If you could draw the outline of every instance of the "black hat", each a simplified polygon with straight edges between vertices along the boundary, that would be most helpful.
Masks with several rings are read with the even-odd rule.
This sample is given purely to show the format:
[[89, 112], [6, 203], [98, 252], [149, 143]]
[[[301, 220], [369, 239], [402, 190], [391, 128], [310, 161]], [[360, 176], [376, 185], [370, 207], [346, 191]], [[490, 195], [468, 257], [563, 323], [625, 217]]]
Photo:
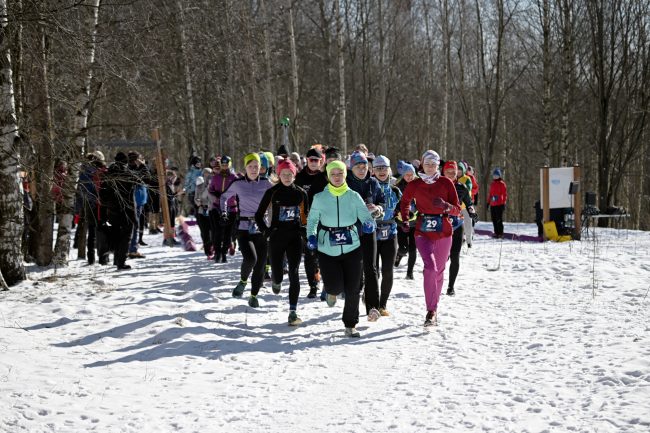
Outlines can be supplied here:
[[116, 163], [117, 162], [122, 163], [126, 163], [128, 160], [127, 156], [123, 151], [122, 153], [121, 151], [116, 154], [114, 159]]
[[322, 158], [322, 154], [319, 150], [315, 148], [311, 148], [306, 154], [306, 157], [309, 158]]
[[276, 153], [276, 155], [289, 155], [289, 152], [284, 144], [282, 145], [280, 145]]
[[341, 159], [342, 157], [340, 151], [335, 147], [330, 147], [325, 151], [325, 155], [327, 159], [332, 158]]
[[194, 165], [198, 163], [201, 163], [202, 160], [201, 159], [199, 156], [193, 156], [190, 160], [190, 165]]

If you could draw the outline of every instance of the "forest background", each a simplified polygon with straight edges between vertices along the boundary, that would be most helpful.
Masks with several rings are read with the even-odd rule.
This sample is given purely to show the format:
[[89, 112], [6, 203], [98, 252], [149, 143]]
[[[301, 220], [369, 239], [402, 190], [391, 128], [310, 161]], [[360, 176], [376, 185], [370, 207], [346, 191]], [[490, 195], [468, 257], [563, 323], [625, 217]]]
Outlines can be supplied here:
[[[230, 154], [236, 162], [249, 150], [277, 150], [281, 136], [280, 118], [290, 117], [290, 150], [303, 153], [314, 143], [333, 145], [348, 153], [359, 143], [365, 143], [373, 153], [387, 155], [393, 161], [417, 158], [426, 149], [435, 149], [446, 159], [466, 159], [476, 170], [484, 199], [493, 167], [502, 167], [509, 187], [508, 221], [533, 221], [533, 203], [539, 196], [539, 167], [582, 166], [581, 192], [596, 191], [600, 209], [621, 205], [630, 213], [629, 228], [650, 229], [650, 191], [648, 118], [650, 103], [650, 0], [32, 0], [0, 0], [0, 268], [8, 285], [24, 279], [23, 255], [27, 249], [38, 265], [65, 264], [69, 253], [70, 231], [61, 227], [71, 223], [74, 211], [74, 182], [85, 153], [99, 149], [110, 159], [119, 150], [135, 149], [152, 158], [151, 130], [159, 128], [166, 154], [183, 169], [190, 155]], [[30, 174], [34, 199], [31, 245], [21, 246], [22, 199], [16, 183], [17, 170]], [[69, 165], [64, 205], [57, 210], [60, 226], [55, 241], [53, 227], [55, 209], [50, 193], [58, 160]]]

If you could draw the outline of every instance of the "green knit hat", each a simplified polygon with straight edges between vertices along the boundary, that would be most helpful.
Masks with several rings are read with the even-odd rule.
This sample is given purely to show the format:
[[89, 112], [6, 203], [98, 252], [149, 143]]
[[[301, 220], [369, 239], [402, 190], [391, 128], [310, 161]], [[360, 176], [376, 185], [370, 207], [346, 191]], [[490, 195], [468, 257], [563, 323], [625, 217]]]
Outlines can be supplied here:
[[330, 174], [333, 169], [341, 169], [343, 172], [344, 177], [347, 173], [347, 169], [346, 166], [344, 162], [339, 160], [335, 160], [326, 165], [326, 170], [328, 178], [329, 179], [330, 178]]
[[246, 166], [252, 161], [257, 161], [259, 165], [261, 162], [260, 156], [256, 153], [250, 153], [244, 156], [244, 166]]

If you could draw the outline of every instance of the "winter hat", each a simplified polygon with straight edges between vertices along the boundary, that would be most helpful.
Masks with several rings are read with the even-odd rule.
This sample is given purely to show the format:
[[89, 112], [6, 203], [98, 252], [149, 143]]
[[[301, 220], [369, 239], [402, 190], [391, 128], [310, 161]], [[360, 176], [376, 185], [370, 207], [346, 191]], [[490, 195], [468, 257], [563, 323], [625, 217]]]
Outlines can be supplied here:
[[495, 168], [493, 172], [493, 176], [501, 178], [502, 177], [502, 173], [501, 169], [497, 167], [498, 168]]
[[311, 158], [317, 158], [321, 159], [322, 157], [322, 152], [321, 152], [316, 148], [311, 148], [308, 152], [307, 150], [306, 156], [308, 159]]
[[268, 170], [270, 166], [270, 162], [266, 153], [262, 152], [261, 151], [258, 155], [260, 161], [260, 165], [265, 169]]
[[223, 155], [220, 160], [220, 162], [222, 166], [222, 168], [230, 168], [231, 164], [232, 164], [232, 160], [229, 156], [225, 155]]
[[334, 158], [338, 160], [342, 159], [342, 156], [339, 150], [335, 147], [329, 147], [325, 152], [326, 159]]
[[291, 173], [295, 176], [297, 172], [297, 168], [295, 164], [291, 160], [287, 158], [288, 159], [284, 159], [278, 164], [277, 169], [278, 174], [280, 174], [283, 170], [287, 169], [291, 171]]
[[374, 165], [375, 155], [372, 153], [368, 153], [367, 156], [368, 162]]
[[452, 169], [457, 170], [457, 169], [461, 164], [462, 163], [457, 164], [455, 161], [451, 160], [446, 162], [445, 163], [443, 167], [443, 173], [448, 169]]
[[257, 161], [260, 165], [261, 163], [260, 155], [259, 155], [256, 153], [248, 153], [244, 158], [244, 166], [246, 166], [252, 161]]
[[130, 163], [137, 161], [139, 159], [140, 155], [137, 151], [129, 151], [127, 155], [128, 161]]
[[346, 169], [345, 163], [339, 160], [336, 160], [329, 163], [326, 168], [327, 175], [328, 179], [330, 178], [330, 174], [333, 169], [339, 169], [343, 170], [343, 175], [346, 176], [347, 172], [347, 167]]
[[269, 164], [267, 168], [269, 167], [273, 167], [275, 164], [275, 159], [273, 153], [269, 151], [263, 152], [266, 157], [267, 157]]
[[411, 172], [415, 174], [415, 167], [409, 163], [405, 161], [401, 160], [399, 160], [397, 164], [397, 170], [399, 175], [402, 176], [408, 172], [410, 171]]
[[202, 169], [202, 176], [208, 176], [212, 174], [213, 172], [212, 168], [206, 167]]
[[120, 163], [127, 163], [128, 159], [126, 154], [122, 152], [118, 152], [115, 156], [114, 161]]
[[284, 144], [280, 145], [276, 153], [276, 155], [283, 155], [281, 156], [289, 155], [289, 151], [288, 150]]
[[415, 159], [411, 161], [412, 166], [417, 170], [419, 169], [421, 164], [420, 161], [420, 160]]
[[431, 150], [426, 150], [428, 151], [425, 151], [421, 158], [422, 162], [423, 163], [424, 163], [428, 160], [432, 160], [436, 165], [439, 165], [440, 161], [440, 156], [435, 151]]
[[466, 166], [461, 160], [458, 164], [458, 169], [460, 169], [463, 175], [466, 173]]
[[359, 164], [367, 164], [368, 160], [364, 153], [359, 151], [355, 151], [351, 154], [350, 159], [350, 166], [351, 168]]
[[391, 162], [388, 158], [382, 155], [378, 155], [374, 160], [373, 165], [375, 167], [390, 167]]
[[97, 159], [98, 160], [103, 162], [105, 161], [105, 157], [103, 153], [101, 151], [97, 150], [92, 152], [88, 155], [91, 155]]

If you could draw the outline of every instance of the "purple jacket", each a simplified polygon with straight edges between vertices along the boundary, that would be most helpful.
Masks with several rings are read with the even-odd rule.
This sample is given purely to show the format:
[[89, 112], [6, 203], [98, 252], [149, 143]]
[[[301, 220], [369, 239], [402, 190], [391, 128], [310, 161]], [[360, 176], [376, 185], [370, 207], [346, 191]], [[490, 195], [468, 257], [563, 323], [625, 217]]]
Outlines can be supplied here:
[[[222, 208], [220, 204], [222, 195], [238, 177], [235, 173], [229, 172], [225, 177], [220, 171], [212, 176], [208, 190], [211, 195], [215, 197], [213, 209], [221, 210]], [[231, 197], [231, 199], [227, 201], [228, 207], [228, 212], [233, 213], [237, 213], [237, 203], [235, 197]]]
[[237, 197], [240, 218], [239, 227], [240, 230], [248, 230], [249, 226], [250, 220], [254, 220], [255, 213], [257, 212], [259, 205], [267, 189], [269, 189], [274, 185], [266, 177], [260, 176], [257, 181], [252, 181], [245, 176], [235, 180], [226, 191], [221, 194], [220, 201], [220, 207], [223, 209], [227, 201], [234, 197]]

